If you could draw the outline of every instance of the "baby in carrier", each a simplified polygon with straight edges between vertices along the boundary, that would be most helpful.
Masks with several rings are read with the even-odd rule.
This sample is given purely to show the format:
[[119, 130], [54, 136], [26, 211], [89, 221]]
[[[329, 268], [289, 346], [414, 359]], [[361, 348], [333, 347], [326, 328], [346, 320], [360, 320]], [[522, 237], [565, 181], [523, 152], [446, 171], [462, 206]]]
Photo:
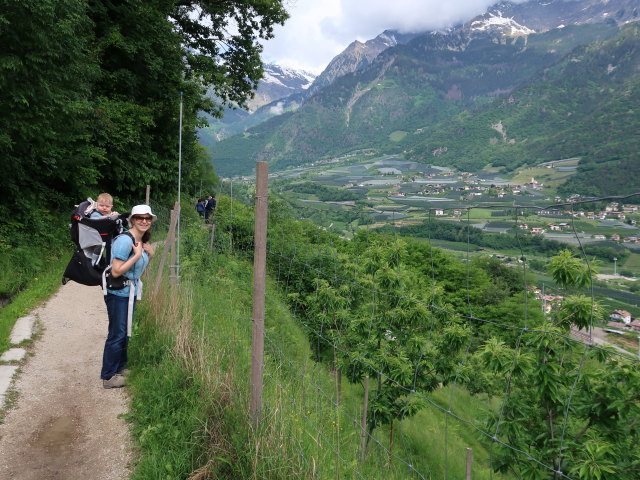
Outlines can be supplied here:
[[76, 246], [75, 251], [63, 275], [62, 281], [64, 285], [70, 280], [86, 285], [102, 285], [102, 273], [109, 262], [112, 239], [124, 230], [123, 224], [129, 215], [112, 212], [113, 202], [111, 195], [101, 192], [96, 202], [90, 198], [77, 205], [71, 215], [70, 232], [72, 240]]
[[111, 195], [107, 193], [100, 193], [93, 205], [89, 208], [96, 208], [91, 213], [89, 218], [94, 219], [104, 218], [112, 216], [119, 216], [118, 212], [112, 212], [113, 204], [113, 199]]

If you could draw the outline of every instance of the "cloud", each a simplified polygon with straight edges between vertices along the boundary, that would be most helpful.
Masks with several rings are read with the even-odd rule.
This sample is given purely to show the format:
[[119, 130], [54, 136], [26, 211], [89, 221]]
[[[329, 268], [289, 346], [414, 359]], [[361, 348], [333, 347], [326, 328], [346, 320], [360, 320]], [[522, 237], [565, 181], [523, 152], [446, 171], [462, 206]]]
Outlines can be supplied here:
[[[385, 30], [397, 30], [403, 33], [442, 29], [467, 21], [487, 10], [496, 0], [315, 0], [297, 0], [284, 3], [290, 14], [290, 18], [283, 27], [277, 27], [274, 32], [275, 38], [266, 43], [263, 57], [266, 61], [310, 71], [317, 74], [321, 72], [331, 59], [342, 51], [354, 40], [366, 41], [373, 38]], [[518, 0], [514, 3], [521, 3], [527, 0]]]
[[341, 0], [298, 0], [293, 4], [286, 6], [291, 16], [284, 26], [277, 26], [274, 30], [275, 38], [270, 40], [266, 44], [263, 57], [268, 61], [272, 61], [279, 64], [310, 71], [314, 73], [320, 73], [332, 58], [343, 50], [349, 42], [345, 44], [343, 39], [334, 37], [326, 33], [322, 27], [322, 22], [339, 22], [340, 6]]
[[273, 115], [280, 115], [285, 112], [284, 111], [284, 103], [282, 102], [277, 102], [277, 104], [269, 108], [269, 113]]

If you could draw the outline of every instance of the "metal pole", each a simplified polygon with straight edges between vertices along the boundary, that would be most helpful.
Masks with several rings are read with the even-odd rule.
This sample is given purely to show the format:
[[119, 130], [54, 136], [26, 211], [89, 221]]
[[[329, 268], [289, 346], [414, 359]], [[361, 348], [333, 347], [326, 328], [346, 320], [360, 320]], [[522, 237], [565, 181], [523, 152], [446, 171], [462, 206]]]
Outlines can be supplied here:
[[265, 305], [266, 261], [267, 219], [268, 167], [266, 162], [256, 162], [256, 190], [254, 248], [253, 301], [252, 367], [251, 378], [251, 400], [250, 411], [252, 418], [257, 425], [261, 419], [264, 361], [264, 327]]
[[615, 257], [613, 258], [614, 264], [614, 276], [617, 276], [617, 258]]
[[[234, 201], [233, 196], [233, 182], [231, 178], [230, 183], [230, 214], [231, 224], [233, 227], [233, 205]], [[229, 234], [230, 247], [230, 250], [233, 250], [233, 232], [232, 231], [230, 236]]]
[[178, 187], [177, 215], [176, 240], [176, 267], [175, 272], [176, 278], [176, 282], [179, 283], [180, 275], [180, 235], [181, 200], [181, 184], [182, 162], [182, 129], [183, 107], [183, 92], [180, 92], [179, 124], [179, 148], [178, 154], [179, 158]]

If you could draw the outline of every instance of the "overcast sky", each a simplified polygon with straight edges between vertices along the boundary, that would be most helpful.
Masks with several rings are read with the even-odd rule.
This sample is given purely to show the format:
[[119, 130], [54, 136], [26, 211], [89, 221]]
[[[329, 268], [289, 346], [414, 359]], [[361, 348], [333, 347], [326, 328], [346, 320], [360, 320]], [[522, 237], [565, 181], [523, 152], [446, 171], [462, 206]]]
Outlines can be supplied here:
[[468, 20], [474, 16], [482, 13], [498, 0], [283, 0], [290, 14], [290, 18], [283, 27], [278, 26], [275, 30], [275, 38], [266, 43], [263, 54], [264, 61], [305, 70], [319, 74], [333, 58], [355, 40], [365, 41], [373, 38], [387, 29], [394, 29], [403, 32], [415, 32], [445, 28]]

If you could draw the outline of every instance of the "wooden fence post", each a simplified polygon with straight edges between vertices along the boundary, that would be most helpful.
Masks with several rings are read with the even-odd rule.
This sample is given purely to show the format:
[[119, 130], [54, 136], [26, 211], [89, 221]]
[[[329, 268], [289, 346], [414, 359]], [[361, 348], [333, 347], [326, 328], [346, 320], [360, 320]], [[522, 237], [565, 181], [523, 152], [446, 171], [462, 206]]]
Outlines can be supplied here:
[[168, 253], [175, 241], [175, 234], [177, 219], [177, 211], [175, 208], [171, 212], [170, 220], [170, 224], [165, 245], [163, 252], [157, 272], [154, 287], [154, 292], [158, 292], [161, 283], [163, 272], [167, 257]]
[[213, 244], [215, 236], [215, 227], [216, 227], [215, 223], [214, 223], [210, 225], [211, 232], [209, 242], [209, 250], [212, 250], [213, 248]]
[[467, 448], [466, 470], [466, 480], [472, 480], [472, 448]]
[[[170, 254], [170, 263], [169, 267], [170, 269], [170, 273], [169, 277], [172, 284], [175, 285], [178, 283], [178, 267], [177, 263], [176, 242], [176, 238], [175, 233], [170, 240], [168, 239], [169, 244], [168, 247]], [[176, 225], [177, 225], [179, 213], [179, 210], [176, 209], [174, 214], [176, 218]]]
[[360, 461], [363, 462], [364, 461], [366, 445], [367, 427], [367, 417], [369, 390], [369, 375], [365, 376], [364, 395], [364, 402], [362, 419], [361, 430], [361, 444]]
[[146, 185], [146, 189], [145, 204], [148, 205], [149, 205], [150, 201], [150, 185]]
[[268, 191], [268, 166], [266, 162], [256, 162], [256, 191], [255, 214], [254, 254], [253, 291], [253, 321], [252, 344], [251, 393], [250, 413], [256, 425], [261, 421], [263, 381], [264, 357], [264, 334], [266, 262], [267, 214], [268, 201], [267, 197]]

